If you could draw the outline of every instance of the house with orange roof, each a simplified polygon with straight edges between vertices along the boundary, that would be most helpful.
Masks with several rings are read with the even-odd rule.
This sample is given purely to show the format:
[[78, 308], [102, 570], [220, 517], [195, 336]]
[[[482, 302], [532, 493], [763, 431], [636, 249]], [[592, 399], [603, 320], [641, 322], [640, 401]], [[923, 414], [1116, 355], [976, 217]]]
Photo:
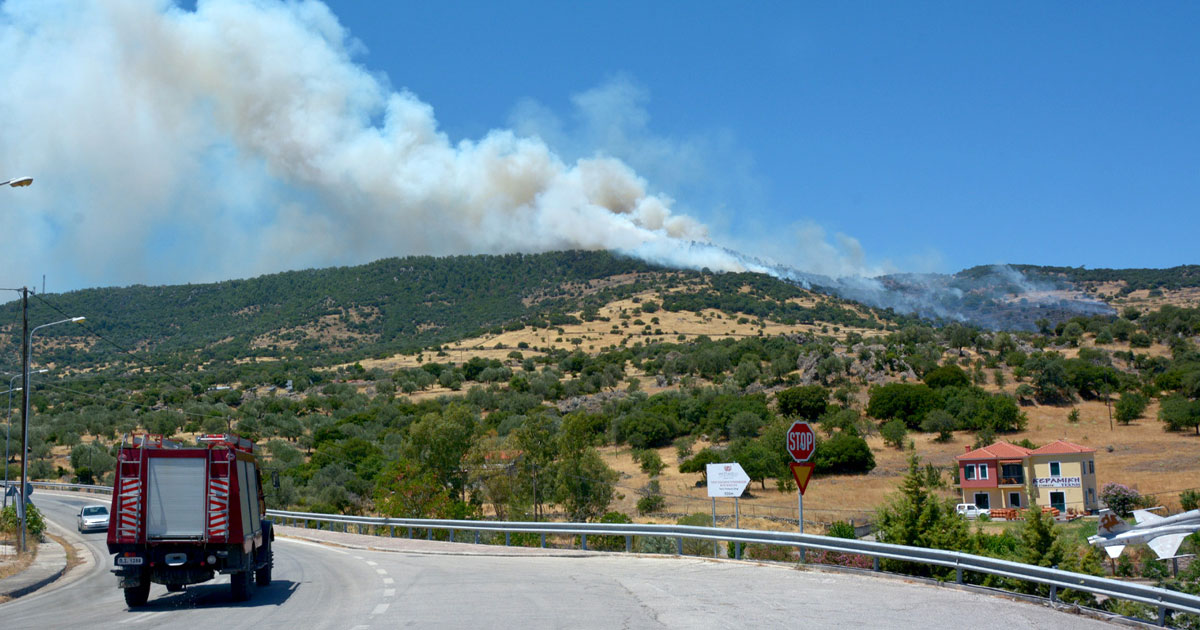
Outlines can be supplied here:
[[997, 442], [978, 449], [970, 450], [956, 457], [959, 470], [959, 481], [963, 503], [972, 503], [983, 509], [1012, 508], [1022, 509], [1029, 506], [1029, 500], [1026, 489], [1027, 467], [1031, 450], [1008, 442]]
[[1034, 501], [1039, 505], [1049, 505], [1061, 511], [1091, 512], [1099, 510], [1094, 458], [1095, 449], [1062, 440], [1058, 440], [1034, 450], [1029, 454], [1033, 480]]
[[999, 442], [956, 456], [959, 472], [959, 485], [964, 503], [972, 503], [983, 509], [1024, 509], [1035, 506], [1056, 508], [1061, 512], [1092, 512], [1098, 510], [1094, 457], [1095, 449], [1060, 440], [1034, 450], [1006, 442]]

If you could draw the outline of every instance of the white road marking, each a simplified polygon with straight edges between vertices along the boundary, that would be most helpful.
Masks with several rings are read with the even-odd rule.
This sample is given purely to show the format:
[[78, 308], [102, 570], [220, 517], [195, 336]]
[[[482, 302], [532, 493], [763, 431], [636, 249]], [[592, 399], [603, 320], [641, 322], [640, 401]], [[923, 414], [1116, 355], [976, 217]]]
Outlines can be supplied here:
[[276, 541], [289, 543], [290, 544], [304, 545], [313, 547], [344, 555], [352, 555], [348, 552], [336, 549], [326, 545], [303, 540], [280, 537]]
[[140, 623], [149, 619], [163, 614], [162, 612], [148, 612], [128, 618], [119, 623]]
[[385, 589], [384, 593], [384, 597], [394, 597], [397, 589], [391, 588], [387, 589]]
[[365, 562], [370, 566], [377, 566], [378, 564], [377, 562], [368, 560], [368, 561]]
[[387, 574], [387, 570], [385, 569], [376, 569], [376, 572], [381, 575], [385, 575]]
[[386, 584], [394, 584], [394, 579], [389, 577], [385, 578], [383, 578], [383, 583]]
[[379, 615], [384, 613], [388, 608], [390, 604], [384, 603], [376, 606], [371, 614], [374, 615]]

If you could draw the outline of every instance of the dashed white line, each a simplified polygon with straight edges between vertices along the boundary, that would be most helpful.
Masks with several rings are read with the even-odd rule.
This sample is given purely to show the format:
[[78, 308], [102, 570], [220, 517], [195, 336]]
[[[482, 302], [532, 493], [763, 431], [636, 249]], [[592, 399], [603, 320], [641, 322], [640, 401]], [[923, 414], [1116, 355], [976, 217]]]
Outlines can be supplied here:
[[365, 562], [370, 566], [377, 566], [378, 564], [377, 562], [368, 560]]
[[394, 579], [389, 577], [385, 578], [383, 578], [383, 583], [386, 584], [391, 585], [389, 584], [394, 584]]
[[387, 570], [385, 569], [376, 569], [376, 572], [381, 575], [385, 575], [387, 574]]
[[160, 612], [148, 612], [130, 617], [120, 622], [121, 623], [140, 623], [147, 620], [152, 617], [158, 616], [164, 613]]
[[388, 608], [390, 604], [386, 603], [382, 603], [377, 605], [374, 609], [371, 614], [374, 615], [379, 615], [384, 613]]
[[394, 597], [397, 589], [391, 588], [384, 590], [384, 597]]

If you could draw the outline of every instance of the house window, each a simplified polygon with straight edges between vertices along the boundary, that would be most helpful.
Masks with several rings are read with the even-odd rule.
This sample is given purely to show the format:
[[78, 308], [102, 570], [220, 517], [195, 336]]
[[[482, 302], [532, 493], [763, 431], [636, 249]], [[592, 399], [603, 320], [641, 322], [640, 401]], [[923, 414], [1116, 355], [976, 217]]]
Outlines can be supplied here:
[[1021, 508], [1020, 492], [1009, 492], [1009, 507], [1014, 508]]
[[964, 478], [967, 480], [974, 480], [976, 472], [976, 465], [964, 465]]
[[1087, 503], [1089, 506], [1095, 504], [1094, 489], [1089, 487], [1087, 490]]
[[1018, 464], [1007, 463], [1000, 466], [1000, 471], [1001, 483], [1006, 484], [1020, 484], [1024, 483], [1024, 478], [1022, 466]]
[[1050, 477], [1057, 477], [1061, 476], [1061, 466], [1060, 462], [1054, 461], [1049, 463]]
[[976, 506], [981, 509], [990, 509], [990, 493], [975, 493], [974, 497], [974, 501]]
[[1094, 460], [1089, 460], [1088, 463], [1088, 473], [1090, 474], [1094, 474]]
[[988, 468], [987, 464], [979, 464], [979, 479], [988, 479]]

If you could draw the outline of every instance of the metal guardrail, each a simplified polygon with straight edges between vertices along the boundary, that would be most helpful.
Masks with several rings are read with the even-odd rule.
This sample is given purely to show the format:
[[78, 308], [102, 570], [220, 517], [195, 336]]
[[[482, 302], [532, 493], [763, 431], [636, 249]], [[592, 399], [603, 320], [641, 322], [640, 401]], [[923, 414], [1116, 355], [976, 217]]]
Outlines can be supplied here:
[[[742, 545], [759, 544], [797, 547], [803, 553], [810, 549], [862, 555], [873, 558], [876, 572], [881, 559], [904, 561], [955, 569], [957, 583], [962, 584], [965, 571], [1044, 584], [1051, 588], [1050, 599], [1056, 602], [1058, 589], [1069, 589], [1146, 604], [1157, 608], [1159, 625], [1165, 625], [1169, 612], [1174, 611], [1200, 615], [1200, 596], [1136, 583], [1042, 567], [965, 553], [800, 533], [656, 524], [521, 522], [371, 517], [274, 510], [267, 510], [267, 516], [307, 527], [309, 522], [335, 524], [341, 524], [343, 532], [351, 525], [386, 529], [394, 537], [396, 528], [406, 529], [410, 539], [414, 530], [424, 530], [429, 538], [435, 530], [447, 530], [453, 543], [455, 531], [475, 532], [475, 541], [479, 542], [479, 532], [504, 532], [507, 545], [513, 532], [540, 534], [543, 547], [546, 534], [580, 536], [582, 549], [587, 549], [587, 536], [624, 536], [626, 551], [630, 551], [634, 535], [675, 539], [677, 554], [683, 554], [683, 539], [730, 542]], [[104, 486], [35, 482], [33, 486], [54, 489], [111, 492], [111, 488]]]

